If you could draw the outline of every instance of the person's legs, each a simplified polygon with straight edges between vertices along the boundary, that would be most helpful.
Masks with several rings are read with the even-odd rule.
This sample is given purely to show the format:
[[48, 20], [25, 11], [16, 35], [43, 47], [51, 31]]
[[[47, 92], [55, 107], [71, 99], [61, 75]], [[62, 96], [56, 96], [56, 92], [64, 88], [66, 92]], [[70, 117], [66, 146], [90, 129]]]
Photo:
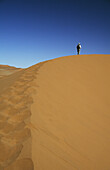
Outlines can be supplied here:
[[80, 53], [80, 48], [78, 51], [78, 56]]

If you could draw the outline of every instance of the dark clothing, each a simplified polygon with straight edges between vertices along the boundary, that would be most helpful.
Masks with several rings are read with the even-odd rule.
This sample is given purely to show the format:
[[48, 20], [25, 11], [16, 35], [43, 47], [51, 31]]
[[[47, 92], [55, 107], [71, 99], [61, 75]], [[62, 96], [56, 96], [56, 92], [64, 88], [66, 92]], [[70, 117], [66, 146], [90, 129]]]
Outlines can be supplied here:
[[77, 46], [77, 51], [78, 55], [79, 55], [81, 47], [81, 45], [79, 43]]
[[80, 45], [77, 45], [77, 50], [81, 49], [80, 48]]

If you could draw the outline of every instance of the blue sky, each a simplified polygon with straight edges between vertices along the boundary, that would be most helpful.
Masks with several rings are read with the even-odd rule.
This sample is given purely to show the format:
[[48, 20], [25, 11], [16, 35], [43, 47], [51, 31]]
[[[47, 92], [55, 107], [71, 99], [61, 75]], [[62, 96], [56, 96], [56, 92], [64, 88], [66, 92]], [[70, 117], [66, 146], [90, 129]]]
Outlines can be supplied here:
[[0, 0], [0, 64], [6, 64], [18, 67], [27, 67], [42, 61], [63, 56], [72, 55], [76, 55], [76, 47], [79, 42], [82, 44], [81, 54], [110, 54], [110, 0]]

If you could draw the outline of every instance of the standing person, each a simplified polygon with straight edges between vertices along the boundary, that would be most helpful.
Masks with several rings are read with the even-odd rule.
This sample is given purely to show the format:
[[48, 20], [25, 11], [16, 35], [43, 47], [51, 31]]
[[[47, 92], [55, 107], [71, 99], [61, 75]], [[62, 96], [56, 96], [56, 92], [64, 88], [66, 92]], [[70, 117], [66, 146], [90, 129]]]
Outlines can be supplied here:
[[79, 56], [80, 52], [81, 46], [80, 42], [77, 46], [77, 53]]

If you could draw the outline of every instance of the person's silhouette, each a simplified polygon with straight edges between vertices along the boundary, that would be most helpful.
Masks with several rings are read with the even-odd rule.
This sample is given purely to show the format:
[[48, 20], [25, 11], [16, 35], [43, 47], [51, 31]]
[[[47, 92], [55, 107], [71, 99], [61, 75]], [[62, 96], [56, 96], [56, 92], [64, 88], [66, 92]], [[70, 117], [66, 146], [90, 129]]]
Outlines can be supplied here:
[[80, 42], [77, 46], [77, 53], [79, 56], [80, 52], [81, 46]]

